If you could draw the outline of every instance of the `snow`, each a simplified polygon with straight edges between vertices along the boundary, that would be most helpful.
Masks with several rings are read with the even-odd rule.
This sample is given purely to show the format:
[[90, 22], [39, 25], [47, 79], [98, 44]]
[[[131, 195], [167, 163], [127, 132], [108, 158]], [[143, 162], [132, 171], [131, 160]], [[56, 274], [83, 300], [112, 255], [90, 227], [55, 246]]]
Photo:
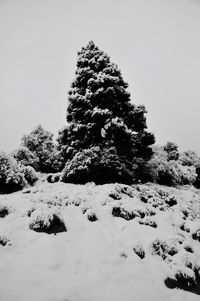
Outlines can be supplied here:
[[[133, 187], [118, 184], [96, 185], [92, 183], [81, 185], [59, 183], [48, 183], [44, 181], [38, 181], [35, 186], [22, 191], [6, 195], [0, 195], [0, 208], [9, 208], [8, 213], [5, 217], [0, 217], [0, 237], [8, 240], [8, 244], [0, 246], [0, 300], [5, 301], [103, 301], [130, 301], [134, 300], [149, 301], [153, 300], [166, 301], [192, 301], [199, 300], [199, 294], [178, 288], [170, 289], [165, 284], [165, 279], [169, 277], [173, 278], [177, 272], [187, 275], [194, 278], [194, 267], [200, 267], [200, 242], [192, 238], [193, 232], [198, 229], [200, 212], [198, 210], [200, 202], [200, 195], [197, 190], [190, 188], [180, 190], [154, 185], [140, 185]], [[30, 226], [33, 221], [43, 219], [48, 226], [54, 214], [58, 215], [65, 225], [66, 231], [53, 234], [33, 231]], [[157, 240], [162, 241], [177, 248], [178, 253], [174, 255], [166, 254], [165, 261], [158, 255], [153, 254], [152, 243]], [[118, 217], [112, 214], [114, 206], [127, 213], [131, 218], [126, 220], [123, 215]], [[150, 225], [139, 223], [143, 220], [152, 219], [157, 224], [156, 228]], [[166, 199], [172, 196], [176, 198], [177, 204], [170, 207]], [[189, 232], [179, 229], [184, 223], [190, 228]], [[140, 258], [136, 253], [144, 250], [145, 258]], [[193, 253], [186, 251], [185, 246], [191, 246]], [[141, 201], [141, 196], [145, 196], [146, 201]], [[95, 215], [96, 219], [87, 219]], [[182, 213], [187, 211], [187, 217]]]

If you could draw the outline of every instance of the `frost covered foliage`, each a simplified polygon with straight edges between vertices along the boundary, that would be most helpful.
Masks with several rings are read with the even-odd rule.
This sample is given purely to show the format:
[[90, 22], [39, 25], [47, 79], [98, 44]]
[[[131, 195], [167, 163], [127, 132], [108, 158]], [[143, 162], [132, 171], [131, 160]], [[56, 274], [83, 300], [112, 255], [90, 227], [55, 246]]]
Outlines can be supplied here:
[[38, 179], [37, 173], [35, 171], [33, 167], [29, 166], [21, 166], [21, 170], [27, 183], [31, 185], [33, 185]]
[[[66, 162], [72, 160], [71, 164], [67, 165], [64, 172], [65, 176], [64, 181], [83, 182], [84, 178], [94, 180], [93, 175], [99, 182], [99, 174], [102, 176], [101, 182], [109, 182], [117, 180], [121, 182], [127, 182], [127, 176], [132, 175], [133, 181], [136, 177], [138, 165], [149, 160], [152, 154], [152, 150], [149, 146], [154, 143], [154, 136], [147, 131], [146, 119], [145, 115], [146, 111], [144, 106], [137, 106], [131, 103], [130, 95], [127, 91], [128, 85], [123, 79], [120, 71], [116, 65], [111, 62], [109, 56], [102, 51], [91, 41], [88, 45], [81, 50], [78, 54], [76, 77], [68, 94], [67, 120], [68, 124], [60, 131], [58, 139], [59, 147]], [[94, 168], [91, 163], [95, 162], [96, 169], [96, 160], [101, 161], [97, 176], [94, 175]], [[94, 149], [90, 153], [88, 161], [86, 159], [86, 155], [91, 147]], [[100, 157], [106, 154], [107, 161]], [[109, 166], [110, 163], [113, 167], [113, 172]], [[95, 153], [98, 148], [98, 154]], [[78, 165], [80, 162], [80, 170]]]
[[179, 152], [177, 144], [176, 144], [172, 142], [167, 142], [167, 143], [164, 147], [164, 151], [166, 152], [168, 161], [173, 160], [178, 160], [179, 158]]
[[170, 263], [170, 267], [171, 271], [169, 274], [169, 276], [165, 281], [166, 286], [169, 288], [177, 288], [194, 293], [198, 295], [200, 295], [200, 263], [196, 256], [190, 253], [184, 254], [183, 252], [182, 256], [177, 256], [176, 260], [172, 260]]
[[0, 152], [0, 193], [6, 193], [16, 191], [23, 188], [26, 184], [26, 182], [23, 174], [21, 170], [20, 171], [20, 167], [15, 160], [15, 159], [3, 152]]
[[193, 164], [189, 165], [183, 164], [183, 158], [181, 154], [179, 154], [177, 146], [174, 144], [169, 142], [163, 147], [154, 147], [154, 154], [151, 160], [147, 163], [145, 167], [144, 180], [164, 185], [172, 186], [183, 185], [190, 185], [195, 183], [197, 177], [196, 168]]
[[3, 152], [0, 152], [0, 193], [8, 193], [16, 191], [21, 189], [27, 185], [28, 184], [32, 185], [33, 184], [38, 180], [38, 178], [37, 174], [33, 168], [33, 167], [29, 166], [25, 166], [20, 164], [11, 156]]
[[141, 243], [137, 243], [133, 248], [133, 250], [137, 256], [138, 256], [142, 259], [146, 258], [145, 257], [145, 252], [142, 244]]
[[31, 151], [26, 147], [22, 147], [24, 146], [20, 147], [16, 150], [12, 154], [14, 158], [15, 158], [17, 162], [24, 166], [30, 166], [34, 168], [35, 170], [39, 170], [39, 159], [36, 154], [32, 151]]
[[0, 245], [4, 247], [5, 246], [11, 246], [10, 240], [4, 235], [0, 235]]
[[193, 151], [189, 151], [191, 150], [187, 151], [186, 151], [180, 154], [180, 156], [179, 160], [182, 165], [187, 167], [194, 168], [197, 175], [195, 180], [194, 185], [196, 188], [200, 188], [200, 157]]
[[156, 255], [161, 257], [164, 261], [169, 256], [173, 256], [178, 253], [178, 249], [176, 245], [178, 243], [173, 241], [173, 240], [169, 242], [163, 241], [158, 240], [160, 239], [156, 239], [152, 244], [151, 246], [152, 250], [152, 255]]
[[188, 150], [190, 151], [186, 151], [180, 154], [179, 160], [182, 165], [185, 166], [190, 166], [199, 167], [200, 165], [200, 158], [194, 151]]
[[132, 179], [132, 175], [130, 171], [127, 167], [122, 160], [120, 161], [115, 147], [103, 149], [99, 147], [92, 147], [92, 148], [81, 151], [77, 153], [70, 162], [66, 164], [66, 166], [63, 171], [62, 179], [64, 182], [79, 183], [85, 183], [93, 181], [97, 184], [107, 183], [114, 182], [120, 182], [131, 183]]
[[[23, 136], [22, 139], [22, 144], [24, 148], [17, 151], [15, 155], [16, 159], [25, 165], [29, 165], [33, 167], [38, 171], [45, 172], [57, 172], [61, 170], [63, 166], [62, 157], [58, 150], [57, 150], [53, 140], [53, 134], [48, 131], [44, 130], [42, 126], [38, 125], [31, 133]], [[32, 159], [34, 162], [30, 162]]]
[[48, 234], [55, 234], [61, 232], [65, 232], [67, 231], [64, 223], [61, 217], [57, 211], [56, 213], [56, 210], [45, 208], [46, 209], [34, 210], [31, 214], [29, 224], [30, 229], [31, 229], [37, 232], [44, 232]]
[[0, 218], [3, 218], [7, 216], [11, 211], [11, 209], [6, 205], [0, 204]]
[[52, 174], [49, 174], [47, 177], [47, 182], [51, 183], [55, 183], [60, 181], [61, 173], [56, 173]]

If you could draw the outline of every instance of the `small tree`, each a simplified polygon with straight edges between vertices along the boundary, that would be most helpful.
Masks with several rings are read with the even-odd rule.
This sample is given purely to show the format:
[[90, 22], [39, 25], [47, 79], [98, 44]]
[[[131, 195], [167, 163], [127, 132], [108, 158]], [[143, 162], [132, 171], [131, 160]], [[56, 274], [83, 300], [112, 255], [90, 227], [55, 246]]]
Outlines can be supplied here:
[[[157, 183], [163, 185], [173, 186], [182, 185], [192, 185], [196, 183], [197, 173], [195, 168], [191, 163], [190, 165], [182, 164], [181, 158], [184, 159], [184, 162], [188, 162], [185, 156], [180, 155], [180, 160], [174, 160], [178, 157], [175, 154], [174, 147], [166, 149], [166, 146], [163, 147], [154, 147], [154, 154], [151, 160], [149, 160], [145, 167], [145, 173], [146, 181]], [[174, 159], [169, 159], [169, 157], [174, 158]]]
[[180, 154], [180, 156], [179, 160], [181, 164], [185, 167], [192, 168], [194, 168], [197, 176], [196, 177], [195, 182], [194, 180], [194, 185], [196, 188], [200, 188], [200, 157], [193, 151], [189, 150]]
[[12, 155], [18, 163], [19, 163], [24, 166], [30, 166], [34, 168], [35, 170], [39, 170], [39, 159], [34, 152], [30, 151], [27, 147], [22, 146], [20, 147], [12, 153]]
[[78, 53], [78, 57], [76, 75], [68, 94], [67, 121], [68, 124], [60, 131], [58, 139], [59, 146], [66, 161], [73, 158], [76, 154], [92, 147], [98, 146], [101, 151], [101, 156], [103, 156], [106, 148], [112, 148], [120, 162], [124, 164], [129, 171], [133, 174], [134, 169], [137, 170], [144, 161], [148, 161], [152, 154], [152, 150], [149, 146], [154, 143], [154, 136], [146, 130], [147, 128], [145, 115], [146, 111], [144, 106], [137, 106], [130, 101], [130, 95], [127, 89], [128, 85], [123, 79], [120, 71], [117, 66], [111, 62], [109, 56], [102, 52], [92, 41]]
[[166, 142], [168, 143], [164, 146], [164, 150], [166, 151], [168, 158], [169, 162], [171, 160], [178, 160], [179, 158], [179, 156], [178, 145], [172, 142]]
[[190, 150], [186, 151], [185, 151], [181, 153], [179, 159], [180, 163], [184, 166], [189, 166], [200, 167], [200, 158], [194, 151]]
[[22, 189], [26, 184], [27, 184], [25, 180], [24, 175], [21, 170], [19, 165], [17, 164], [16, 160], [9, 155], [3, 152], [0, 152], [0, 193], [8, 193]]
[[[62, 166], [62, 157], [58, 152], [54, 143], [53, 139], [53, 135], [51, 132], [44, 130], [42, 126], [38, 125], [31, 133], [22, 137], [22, 146], [26, 147], [32, 154], [33, 157], [36, 158], [35, 163], [37, 163], [38, 164], [34, 166], [38, 171], [45, 172], [56, 172], [60, 170]], [[17, 155], [19, 161], [19, 154], [23, 154], [19, 151], [16, 153]], [[26, 158], [22, 159], [20, 156], [20, 160], [26, 162]], [[32, 164], [29, 165], [33, 166]], [[27, 151], [26, 154], [27, 156]]]

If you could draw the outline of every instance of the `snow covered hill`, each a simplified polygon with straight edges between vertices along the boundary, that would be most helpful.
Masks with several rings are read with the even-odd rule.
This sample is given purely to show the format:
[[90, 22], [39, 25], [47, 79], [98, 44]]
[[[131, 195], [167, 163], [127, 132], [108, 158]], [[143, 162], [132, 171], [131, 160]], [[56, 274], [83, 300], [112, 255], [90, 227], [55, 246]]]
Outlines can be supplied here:
[[199, 300], [200, 296], [200, 192], [193, 188], [186, 187], [181, 190], [151, 184], [147, 185], [137, 185], [133, 187], [120, 184], [110, 184], [97, 186], [93, 184], [81, 185], [65, 184], [60, 182], [51, 184], [45, 181], [37, 183], [34, 187], [18, 192], [7, 195], [0, 195], [0, 301], [140, 301], [162, 301], [166, 300], [175, 301], [183, 300], [188, 301]]

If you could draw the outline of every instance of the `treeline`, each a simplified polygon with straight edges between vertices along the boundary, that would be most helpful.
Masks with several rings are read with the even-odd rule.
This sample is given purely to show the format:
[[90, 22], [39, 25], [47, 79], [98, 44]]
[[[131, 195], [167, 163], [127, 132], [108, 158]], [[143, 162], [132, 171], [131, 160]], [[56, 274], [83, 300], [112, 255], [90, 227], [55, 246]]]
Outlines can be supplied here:
[[[38, 173], [60, 173], [59, 179], [65, 182], [80, 183], [85, 183], [89, 181], [93, 181], [97, 183], [103, 183], [116, 182], [117, 174], [121, 172], [121, 182], [127, 182], [127, 170], [121, 168], [121, 163], [117, 161], [116, 154], [111, 152], [102, 154], [97, 146], [80, 152], [71, 160], [65, 161], [59, 144], [53, 140], [53, 134], [45, 130], [40, 124], [30, 133], [23, 136], [20, 147], [9, 155], [4, 152], [0, 152], [0, 192], [11, 192], [24, 188], [27, 184], [32, 185], [38, 180]], [[164, 146], [152, 146], [152, 158], [135, 170], [137, 174], [132, 179], [130, 184], [150, 182], [170, 186], [192, 185], [200, 189], [200, 158], [195, 152], [191, 150], [179, 152], [178, 147], [175, 143], [169, 142]], [[101, 168], [103, 178], [98, 181], [97, 178], [99, 175], [97, 170]]]
[[199, 187], [200, 159], [193, 151], [179, 153], [177, 145], [169, 142], [163, 147], [154, 147], [155, 140], [154, 135], [147, 130], [146, 117], [146, 110], [144, 106], [132, 104], [130, 94], [127, 90], [128, 84], [124, 81], [117, 65], [111, 62], [110, 57], [97, 47], [91, 40], [87, 46], [82, 48], [78, 55], [75, 77], [68, 92], [67, 123], [59, 132], [56, 141], [53, 140], [53, 134], [45, 130], [39, 125], [29, 134], [22, 136], [21, 147], [10, 155], [0, 152], [0, 191], [5, 192], [17, 190], [28, 184], [33, 184], [37, 179], [37, 172], [48, 173], [61, 173], [60, 179], [65, 182], [79, 183], [94, 182], [98, 184], [117, 182], [128, 184], [150, 182], [173, 186], [189, 184]]

